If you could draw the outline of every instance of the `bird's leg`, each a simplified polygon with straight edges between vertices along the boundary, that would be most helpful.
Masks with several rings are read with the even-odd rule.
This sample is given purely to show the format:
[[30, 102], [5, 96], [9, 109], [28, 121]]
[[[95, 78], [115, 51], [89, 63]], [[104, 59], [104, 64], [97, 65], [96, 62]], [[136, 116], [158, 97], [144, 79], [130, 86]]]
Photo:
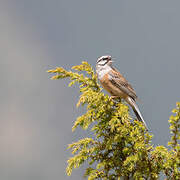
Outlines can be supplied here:
[[114, 100], [120, 97], [118, 96], [112, 96], [111, 95], [110, 100]]
[[111, 100], [119, 97], [117, 96], [111, 96], [110, 98]]

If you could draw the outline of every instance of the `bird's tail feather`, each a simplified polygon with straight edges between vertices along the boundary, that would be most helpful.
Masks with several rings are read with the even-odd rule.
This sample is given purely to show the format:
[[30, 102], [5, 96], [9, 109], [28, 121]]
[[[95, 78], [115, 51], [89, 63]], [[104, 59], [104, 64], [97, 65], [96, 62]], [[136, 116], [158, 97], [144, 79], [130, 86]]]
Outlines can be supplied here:
[[136, 103], [133, 99], [129, 97], [128, 100], [128, 101], [132, 108], [136, 116], [139, 121], [143, 122], [143, 123], [148, 131], [148, 128], [145, 121], [144, 120], [140, 111]]

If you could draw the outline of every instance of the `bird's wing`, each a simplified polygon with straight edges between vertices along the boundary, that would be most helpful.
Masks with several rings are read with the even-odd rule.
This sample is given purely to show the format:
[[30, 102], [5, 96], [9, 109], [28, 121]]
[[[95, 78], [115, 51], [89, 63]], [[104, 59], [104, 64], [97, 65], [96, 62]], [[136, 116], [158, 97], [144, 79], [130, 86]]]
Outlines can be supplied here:
[[135, 91], [125, 78], [114, 68], [113, 67], [112, 71], [109, 72], [109, 79], [113, 85], [114, 85], [126, 94], [135, 100], [137, 99], [137, 96]]

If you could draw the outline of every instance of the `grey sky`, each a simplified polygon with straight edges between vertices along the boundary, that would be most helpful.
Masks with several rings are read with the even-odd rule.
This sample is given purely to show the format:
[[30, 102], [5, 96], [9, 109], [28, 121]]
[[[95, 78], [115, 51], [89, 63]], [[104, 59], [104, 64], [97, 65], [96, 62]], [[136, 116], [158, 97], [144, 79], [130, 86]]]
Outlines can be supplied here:
[[93, 0], [89, 1], [79, 0], [74, 1], [66, 0], [33, 0], [29, 1], [23, 0], [0, 0], [0, 7], [0, 73], [1, 91], [0, 112], [1, 116], [0, 123], [0, 179], [7, 180], [31, 180], [70, 179], [77, 180], [82, 179], [82, 169], [74, 171], [70, 178], [65, 175], [66, 160], [70, 155], [66, 148], [68, 144], [88, 134], [79, 129], [72, 134], [71, 127], [76, 117], [83, 112], [75, 107], [79, 93], [77, 88], [67, 88], [67, 81], [51, 81], [46, 71], [57, 66], [62, 66], [68, 69], [74, 65], [80, 64], [84, 59], [94, 66], [97, 58], [102, 55], [109, 54], [115, 57], [115, 65], [134, 87], [142, 103], [139, 103], [140, 108], [149, 127], [154, 135], [153, 143], [165, 145], [169, 139], [168, 120], [171, 110], [175, 105], [176, 101], [180, 100], [180, 85], [179, 81], [180, 53], [180, 1], [156, 0], [147, 1], [141, 0], [121, 0], [117, 1], [101, 0]]

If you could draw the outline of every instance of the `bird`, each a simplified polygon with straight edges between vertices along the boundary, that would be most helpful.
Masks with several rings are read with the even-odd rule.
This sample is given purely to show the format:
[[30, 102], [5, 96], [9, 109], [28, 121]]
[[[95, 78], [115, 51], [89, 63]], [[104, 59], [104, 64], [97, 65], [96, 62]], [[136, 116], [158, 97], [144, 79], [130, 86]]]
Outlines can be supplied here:
[[137, 96], [135, 91], [130, 84], [117, 69], [113, 67], [112, 62], [113, 64], [112, 57], [109, 55], [105, 55], [98, 58], [96, 64], [96, 72], [99, 80], [102, 86], [106, 91], [110, 93], [112, 99], [117, 98], [121, 98], [125, 100], [132, 108], [138, 120], [142, 122], [148, 131], [148, 128], [138, 107], [136, 103], [137, 97]]

